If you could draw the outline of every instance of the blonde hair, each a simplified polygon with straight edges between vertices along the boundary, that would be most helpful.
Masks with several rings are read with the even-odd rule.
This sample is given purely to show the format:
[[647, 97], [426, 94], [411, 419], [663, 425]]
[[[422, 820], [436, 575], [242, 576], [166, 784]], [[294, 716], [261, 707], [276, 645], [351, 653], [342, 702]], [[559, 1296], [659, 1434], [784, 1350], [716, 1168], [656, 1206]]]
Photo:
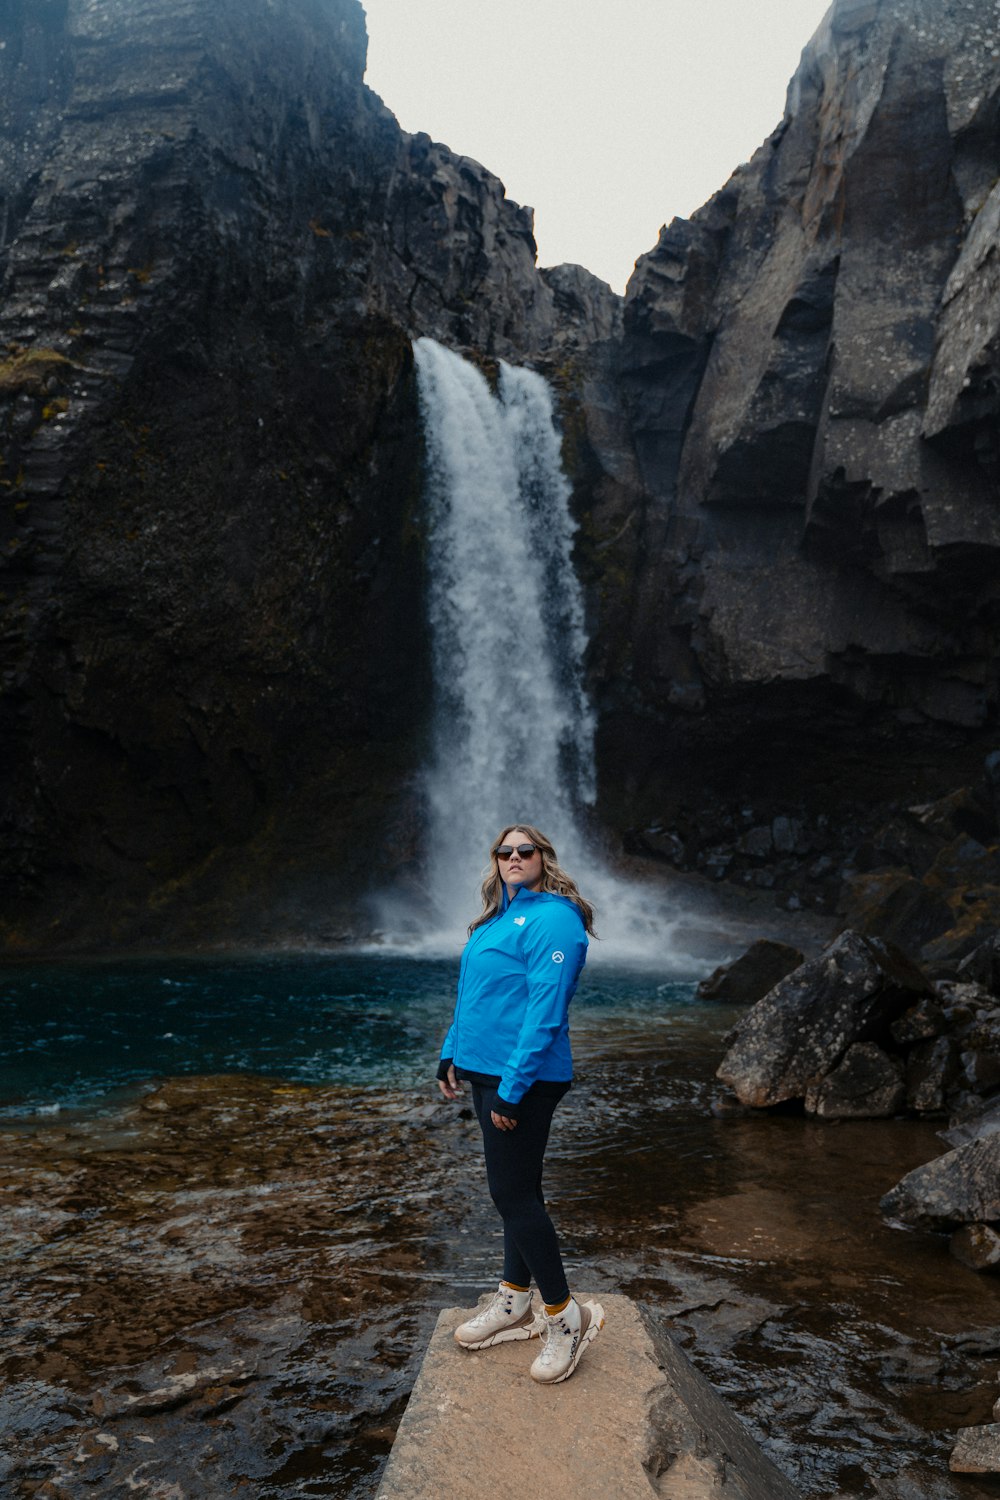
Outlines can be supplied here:
[[516, 822], [505, 827], [491, 844], [490, 867], [481, 887], [483, 909], [480, 915], [469, 927], [469, 934], [494, 917], [501, 908], [504, 883], [501, 876], [496, 851], [513, 831], [520, 830], [538, 847], [542, 860], [542, 876], [539, 890], [560, 895], [571, 900], [580, 910], [586, 932], [592, 936], [596, 936], [593, 925], [594, 909], [580, 893], [575, 882], [559, 865], [553, 845], [538, 829], [524, 822]]

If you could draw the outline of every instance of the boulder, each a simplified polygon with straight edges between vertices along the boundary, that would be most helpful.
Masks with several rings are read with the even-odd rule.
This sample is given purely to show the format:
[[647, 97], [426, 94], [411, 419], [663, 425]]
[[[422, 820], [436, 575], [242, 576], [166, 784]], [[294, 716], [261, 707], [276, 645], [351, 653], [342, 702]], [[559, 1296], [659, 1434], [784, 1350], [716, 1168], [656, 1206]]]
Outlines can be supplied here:
[[941, 1006], [933, 999], [925, 997], [891, 1024], [890, 1030], [893, 1042], [899, 1047], [904, 1048], [936, 1038], [947, 1030], [947, 1019]]
[[899, 1112], [905, 1104], [907, 1091], [901, 1063], [871, 1042], [861, 1042], [849, 1047], [841, 1063], [806, 1094], [806, 1111], [828, 1119], [874, 1118], [889, 1118]]
[[958, 1056], [956, 1043], [946, 1035], [913, 1047], [907, 1059], [905, 1079], [906, 1103], [911, 1110], [922, 1114], [942, 1112], [946, 1106], [947, 1091], [956, 1078], [958, 1070]]
[[731, 1087], [743, 1103], [761, 1107], [804, 1098], [837, 1065], [854, 1042], [885, 1040], [893, 1023], [918, 1000], [932, 994], [928, 981], [913, 963], [892, 947], [849, 931], [842, 934], [817, 957], [790, 973], [739, 1022], [716, 1076]]
[[950, 1253], [963, 1264], [977, 1271], [994, 1270], [1000, 1268], [1000, 1234], [995, 1227], [985, 1224], [969, 1224], [952, 1235], [949, 1245]]
[[994, 933], [970, 952], [958, 965], [959, 978], [977, 983], [995, 995], [1000, 995], [1000, 934]]
[[949, 1027], [958, 1029], [972, 1024], [983, 1014], [993, 1009], [995, 1004], [995, 997], [984, 987], [973, 982], [944, 980], [937, 983], [936, 992], [943, 1006]]
[[909, 813], [919, 826], [940, 840], [949, 843], [963, 836], [968, 836], [984, 845], [995, 843], [997, 836], [996, 816], [990, 797], [969, 787], [962, 787], [937, 801], [908, 809]]
[[884, 1216], [920, 1228], [950, 1231], [970, 1223], [992, 1223], [1000, 1221], [1000, 1134], [992, 1133], [960, 1146], [909, 1173], [882, 1198], [880, 1207]]
[[994, 1423], [960, 1429], [949, 1463], [950, 1471], [962, 1473], [989, 1473], [1000, 1472], [1000, 1423]]
[[696, 992], [699, 998], [752, 1004], [761, 999], [777, 984], [804, 962], [804, 955], [793, 946], [766, 939], [760, 939], [752, 944], [740, 957], [731, 963], [719, 967], [706, 979], [699, 984]]
[[941, 1132], [941, 1138], [951, 1146], [957, 1146], [995, 1134], [1000, 1134], [1000, 1099], [993, 1101], [977, 1114], [960, 1122], [953, 1122], [946, 1131]]
[[858, 875], [846, 882], [841, 898], [840, 908], [848, 925], [866, 936], [878, 936], [907, 950], [918, 952], [953, 927], [956, 918], [941, 889], [931, 889], [907, 869], [880, 869], [872, 873]]
[[900, 814], [891, 818], [856, 849], [854, 862], [859, 872], [867, 873], [888, 868], [907, 870], [918, 878], [922, 877], [935, 861], [942, 841], [911, 814]]
[[949, 901], [952, 908], [952, 923], [938, 936], [927, 941], [920, 950], [921, 959], [930, 963], [954, 962], [959, 963], [995, 934], [1000, 926], [1000, 884], [979, 884], [970, 879], [966, 882], [957, 874], [949, 890]]

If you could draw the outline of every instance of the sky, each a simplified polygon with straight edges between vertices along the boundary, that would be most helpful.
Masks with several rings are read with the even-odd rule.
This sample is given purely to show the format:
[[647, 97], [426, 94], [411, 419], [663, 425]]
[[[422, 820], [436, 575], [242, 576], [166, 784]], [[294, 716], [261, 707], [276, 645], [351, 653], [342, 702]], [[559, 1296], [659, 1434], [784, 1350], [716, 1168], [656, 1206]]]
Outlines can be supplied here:
[[803, 50], [828, 8], [829, 0], [503, 0], [364, 0], [370, 38], [366, 79], [410, 133], [422, 130], [460, 154], [473, 157], [501, 178], [511, 199], [534, 208], [540, 265], [577, 261], [622, 292], [636, 258], [655, 244], [660, 226], [701, 206], [761, 144], [782, 119], [786, 89]]

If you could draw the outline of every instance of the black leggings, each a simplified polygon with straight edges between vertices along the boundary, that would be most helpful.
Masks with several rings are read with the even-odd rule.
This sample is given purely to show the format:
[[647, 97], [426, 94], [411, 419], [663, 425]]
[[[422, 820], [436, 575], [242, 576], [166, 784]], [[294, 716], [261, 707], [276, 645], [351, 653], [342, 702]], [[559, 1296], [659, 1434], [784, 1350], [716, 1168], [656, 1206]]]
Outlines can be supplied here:
[[514, 1131], [502, 1131], [492, 1124], [489, 1106], [495, 1099], [495, 1091], [472, 1084], [473, 1105], [482, 1130], [489, 1191], [504, 1224], [504, 1280], [526, 1288], [534, 1278], [544, 1302], [554, 1306], [570, 1296], [555, 1229], [546, 1210], [542, 1190], [543, 1159], [553, 1114], [560, 1096], [539, 1094], [531, 1089], [521, 1102], [518, 1123]]

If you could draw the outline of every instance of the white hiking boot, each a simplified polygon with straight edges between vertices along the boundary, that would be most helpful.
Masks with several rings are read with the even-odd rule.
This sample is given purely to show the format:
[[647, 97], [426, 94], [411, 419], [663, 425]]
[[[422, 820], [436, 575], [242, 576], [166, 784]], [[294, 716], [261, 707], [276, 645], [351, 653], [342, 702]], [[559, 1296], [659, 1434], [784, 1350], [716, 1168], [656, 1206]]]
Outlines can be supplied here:
[[590, 1301], [580, 1304], [572, 1297], [566, 1307], [556, 1315], [544, 1314], [543, 1349], [531, 1366], [530, 1373], [533, 1379], [541, 1383], [559, 1383], [572, 1375], [586, 1348], [597, 1336], [604, 1324], [604, 1311], [600, 1304]]
[[533, 1308], [531, 1291], [518, 1291], [502, 1282], [487, 1305], [455, 1330], [454, 1338], [465, 1349], [479, 1349], [510, 1340], [527, 1339], [540, 1336], [542, 1330], [541, 1319]]

